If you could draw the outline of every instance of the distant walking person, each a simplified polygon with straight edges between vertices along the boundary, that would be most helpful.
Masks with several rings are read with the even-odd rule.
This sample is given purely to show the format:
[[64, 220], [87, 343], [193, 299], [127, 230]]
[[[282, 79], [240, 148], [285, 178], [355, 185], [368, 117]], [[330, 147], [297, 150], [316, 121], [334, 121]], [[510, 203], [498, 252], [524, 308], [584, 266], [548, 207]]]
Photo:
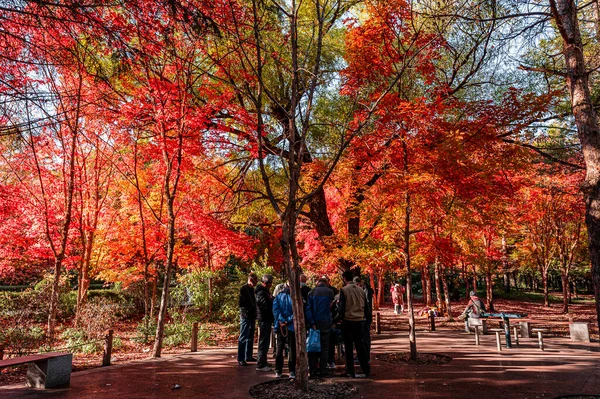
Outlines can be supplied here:
[[[340, 315], [342, 322], [341, 327], [345, 350], [346, 366], [346, 376], [353, 378], [364, 378], [370, 374], [370, 366], [363, 340], [363, 322], [366, 317], [365, 313], [366, 303], [365, 295], [362, 289], [354, 284], [352, 271], [347, 270], [342, 275], [344, 286], [340, 292]], [[359, 363], [364, 374], [355, 374], [353, 356], [352, 356], [354, 347], [356, 347]]]
[[404, 308], [404, 304], [402, 288], [399, 284], [396, 283], [393, 288], [392, 291], [392, 300], [394, 304], [394, 313], [396, 314], [400, 314], [402, 313]]
[[259, 330], [259, 336], [257, 360], [256, 370], [266, 372], [273, 370], [267, 361], [267, 356], [271, 335], [271, 329], [274, 321], [273, 310], [273, 298], [270, 292], [270, 289], [273, 283], [273, 277], [270, 275], [262, 275], [262, 284], [257, 287], [255, 291], [256, 295], [257, 311], [257, 318]]
[[249, 273], [247, 283], [241, 287], [239, 294], [240, 320], [240, 333], [238, 341], [238, 357], [237, 355], [238, 364], [242, 366], [247, 366], [247, 362], [254, 362], [257, 360], [252, 356], [253, 348], [253, 342], [255, 330], [255, 325], [257, 313], [257, 308], [254, 288], [257, 283], [257, 276], [253, 273]]

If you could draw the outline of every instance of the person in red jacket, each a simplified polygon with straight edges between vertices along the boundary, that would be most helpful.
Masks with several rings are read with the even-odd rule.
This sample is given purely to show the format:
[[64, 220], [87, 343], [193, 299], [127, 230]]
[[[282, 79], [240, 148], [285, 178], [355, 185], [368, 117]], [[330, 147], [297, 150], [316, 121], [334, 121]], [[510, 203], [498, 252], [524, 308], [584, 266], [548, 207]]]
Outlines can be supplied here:
[[397, 314], [401, 314], [403, 311], [404, 305], [402, 288], [399, 284], [395, 284], [393, 287], [392, 292], [392, 300], [394, 304], [394, 313]]

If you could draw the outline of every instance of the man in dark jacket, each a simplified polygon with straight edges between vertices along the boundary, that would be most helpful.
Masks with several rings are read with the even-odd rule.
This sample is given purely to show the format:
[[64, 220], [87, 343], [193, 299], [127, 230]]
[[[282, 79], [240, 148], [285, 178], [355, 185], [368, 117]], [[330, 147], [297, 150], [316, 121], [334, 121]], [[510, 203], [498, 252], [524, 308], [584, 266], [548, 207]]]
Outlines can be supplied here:
[[[329, 348], [330, 334], [332, 326], [332, 320], [331, 307], [334, 297], [333, 291], [328, 286], [328, 282], [324, 277], [317, 281], [317, 286], [308, 293], [308, 304], [312, 318], [309, 322], [312, 326], [320, 331], [320, 335], [321, 353], [309, 353], [309, 367], [311, 376], [314, 377], [318, 375], [323, 376], [327, 375], [327, 364], [329, 352]], [[316, 370], [317, 362], [320, 358], [319, 371]]]
[[273, 370], [267, 362], [267, 356], [271, 334], [271, 327], [274, 321], [273, 310], [273, 298], [270, 292], [274, 278], [270, 275], [262, 275], [262, 284], [255, 289], [257, 309], [257, 318], [259, 330], [259, 336], [257, 360], [257, 365], [256, 369], [259, 371], [268, 372]]
[[358, 276], [353, 278], [353, 280], [356, 285], [362, 288], [365, 295], [365, 319], [363, 322], [363, 342], [367, 353], [367, 357], [370, 362], [371, 343], [371, 339], [370, 330], [372, 322], [372, 317], [373, 297], [374, 293], [373, 289], [369, 286], [368, 282], [363, 280]]
[[303, 300], [305, 304], [305, 306], [308, 302], [308, 295], [311, 290], [309, 286], [307, 284], [307, 276], [301, 273], [300, 278], [300, 289]]
[[[346, 376], [353, 378], [363, 378], [370, 375], [370, 368], [363, 340], [363, 323], [366, 317], [365, 310], [366, 298], [362, 289], [354, 284], [352, 271], [347, 270], [341, 275], [345, 285], [340, 292], [340, 314], [342, 321], [342, 334], [344, 342], [346, 357]], [[363, 374], [355, 374], [354, 370], [353, 353], [353, 347], [356, 347], [358, 358]]]
[[238, 364], [242, 366], [247, 366], [247, 362], [254, 362], [257, 360], [252, 356], [253, 348], [253, 342], [255, 327], [257, 308], [254, 288], [257, 283], [257, 276], [253, 273], [249, 273], [247, 283], [241, 287], [239, 295], [240, 319], [240, 335], [238, 341]]

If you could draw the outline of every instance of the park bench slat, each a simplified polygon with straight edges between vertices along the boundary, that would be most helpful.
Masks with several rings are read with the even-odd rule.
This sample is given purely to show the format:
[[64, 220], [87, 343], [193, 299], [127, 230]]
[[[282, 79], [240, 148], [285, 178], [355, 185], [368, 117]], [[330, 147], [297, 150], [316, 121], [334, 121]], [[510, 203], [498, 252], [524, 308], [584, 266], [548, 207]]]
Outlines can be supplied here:
[[22, 364], [31, 363], [56, 357], [65, 355], [68, 353], [51, 352], [51, 353], [38, 354], [0, 360], [0, 368], [18, 365]]

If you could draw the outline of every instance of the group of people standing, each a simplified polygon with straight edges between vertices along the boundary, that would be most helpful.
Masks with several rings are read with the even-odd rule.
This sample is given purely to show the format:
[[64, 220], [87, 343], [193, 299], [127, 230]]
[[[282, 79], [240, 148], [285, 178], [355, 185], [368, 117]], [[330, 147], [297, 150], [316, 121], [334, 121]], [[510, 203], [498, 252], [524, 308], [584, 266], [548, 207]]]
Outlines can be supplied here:
[[[317, 353], [309, 353], [309, 371], [311, 377], [323, 377], [328, 375], [328, 366], [335, 368], [333, 360], [333, 351], [336, 340], [334, 325], [339, 324], [346, 354], [346, 368], [343, 375], [353, 378], [367, 377], [370, 373], [370, 326], [372, 322], [372, 303], [373, 291], [349, 270], [342, 274], [343, 286], [336, 296], [326, 276], [319, 278], [314, 288], [310, 289], [306, 284], [306, 276], [300, 276], [304, 316], [307, 326], [320, 332], [321, 351]], [[297, 329], [294, 325], [294, 315], [289, 283], [284, 283], [277, 286], [271, 294], [273, 279], [272, 275], [262, 275], [262, 284], [258, 285], [258, 277], [253, 273], [249, 273], [247, 284], [241, 287], [239, 295], [240, 319], [240, 334], [238, 342], [238, 364], [245, 367], [251, 362], [256, 362], [256, 370], [268, 372], [274, 370], [267, 360], [272, 328], [274, 328], [276, 339], [275, 362], [275, 377], [283, 377], [284, 352], [287, 344], [288, 356], [289, 378], [295, 378]], [[257, 358], [253, 358], [253, 342], [256, 322], [258, 322], [259, 336]], [[353, 352], [356, 348], [358, 362], [362, 370], [362, 374], [355, 373]]]

